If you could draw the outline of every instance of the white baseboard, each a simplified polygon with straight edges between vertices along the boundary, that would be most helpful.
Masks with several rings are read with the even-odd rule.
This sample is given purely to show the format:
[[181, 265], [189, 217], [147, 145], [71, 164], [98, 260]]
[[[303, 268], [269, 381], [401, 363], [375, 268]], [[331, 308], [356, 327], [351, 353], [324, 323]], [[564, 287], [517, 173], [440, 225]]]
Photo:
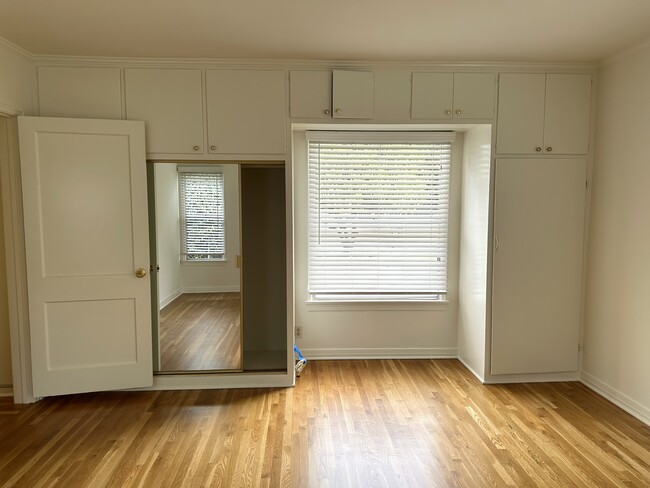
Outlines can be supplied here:
[[565, 382], [580, 381], [580, 373], [576, 371], [575, 372], [543, 373], [504, 374], [494, 375], [487, 373], [486, 372], [483, 383], [486, 384], [501, 384], [524, 383], [557, 382]]
[[457, 358], [457, 348], [317, 348], [311, 349], [307, 348], [301, 349], [303, 356], [309, 360], [324, 360], [329, 359], [333, 360], [354, 359], [450, 359]]
[[180, 289], [175, 291], [167, 297], [165, 298], [160, 300], [160, 311], [164, 308], [177, 298], [183, 293]]
[[12, 387], [0, 387], [0, 397], [13, 397], [14, 392]]
[[182, 287], [181, 293], [216, 293], [235, 292], [239, 292], [241, 287], [229, 285], [224, 286], [202, 286]]
[[650, 426], [650, 409], [618, 390], [588, 372], [582, 371], [580, 381], [586, 386], [624, 410], [646, 424]]
[[465, 362], [459, 355], [457, 359], [458, 359], [464, 367], [468, 369], [481, 383], [485, 383], [485, 380], [482, 375], [478, 374], [478, 372], [466, 362]]

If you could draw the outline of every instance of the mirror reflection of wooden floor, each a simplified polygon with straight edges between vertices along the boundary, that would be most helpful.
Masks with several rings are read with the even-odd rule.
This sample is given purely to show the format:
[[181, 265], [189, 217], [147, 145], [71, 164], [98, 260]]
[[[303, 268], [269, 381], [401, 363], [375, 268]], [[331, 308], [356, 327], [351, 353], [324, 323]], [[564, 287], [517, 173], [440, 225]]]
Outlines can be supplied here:
[[240, 323], [240, 293], [214, 293], [182, 294], [160, 312], [160, 331], [161, 371], [222, 370], [236, 370], [241, 368], [240, 345], [241, 338]]

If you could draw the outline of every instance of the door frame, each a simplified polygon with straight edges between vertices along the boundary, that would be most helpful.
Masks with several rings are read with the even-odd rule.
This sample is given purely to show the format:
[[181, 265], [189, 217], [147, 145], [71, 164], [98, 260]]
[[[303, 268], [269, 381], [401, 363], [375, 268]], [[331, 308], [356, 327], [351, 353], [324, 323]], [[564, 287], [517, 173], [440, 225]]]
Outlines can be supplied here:
[[0, 118], [0, 137], [6, 150], [0, 152], [0, 177], [2, 184], [2, 207], [4, 222], [5, 256], [7, 269], [8, 301], [13, 383], [13, 395], [15, 403], [33, 403], [38, 400], [33, 396], [29, 323], [29, 304], [28, 300], [22, 196], [21, 175], [18, 141], [17, 117]]

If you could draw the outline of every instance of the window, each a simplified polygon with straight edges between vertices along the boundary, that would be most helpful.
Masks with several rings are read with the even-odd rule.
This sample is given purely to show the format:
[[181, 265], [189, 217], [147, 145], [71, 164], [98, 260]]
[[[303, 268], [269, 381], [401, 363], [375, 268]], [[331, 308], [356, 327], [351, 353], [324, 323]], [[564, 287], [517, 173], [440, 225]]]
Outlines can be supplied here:
[[360, 301], [444, 300], [447, 290], [447, 254], [451, 144], [454, 139], [454, 133], [418, 132], [341, 132], [307, 131], [309, 186], [308, 287], [311, 300]]
[[222, 167], [206, 167], [198, 168], [186, 167], [178, 165], [179, 179], [180, 213], [181, 237], [181, 260], [186, 261], [212, 261], [225, 259], [225, 222], [224, 199], [224, 177]]

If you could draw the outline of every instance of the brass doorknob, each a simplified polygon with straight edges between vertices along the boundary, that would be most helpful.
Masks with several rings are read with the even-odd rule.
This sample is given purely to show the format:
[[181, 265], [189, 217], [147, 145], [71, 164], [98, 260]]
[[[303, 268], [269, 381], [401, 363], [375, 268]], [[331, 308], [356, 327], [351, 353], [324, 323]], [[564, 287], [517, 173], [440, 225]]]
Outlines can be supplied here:
[[135, 274], [137, 278], [142, 278], [146, 276], [146, 270], [143, 268], [138, 268], [137, 270], [136, 268]]

